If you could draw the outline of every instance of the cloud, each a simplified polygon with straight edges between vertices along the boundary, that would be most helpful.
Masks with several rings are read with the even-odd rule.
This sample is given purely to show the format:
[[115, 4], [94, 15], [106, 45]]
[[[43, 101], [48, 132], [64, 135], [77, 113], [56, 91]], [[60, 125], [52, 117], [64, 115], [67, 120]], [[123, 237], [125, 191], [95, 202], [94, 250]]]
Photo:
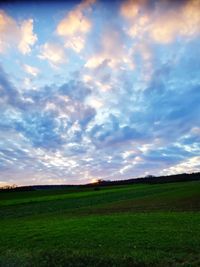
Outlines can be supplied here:
[[124, 2], [121, 6], [121, 15], [129, 21], [129, 25], [127, 31], [130, 36], [134, 38], [151, 38], [154, 42], [162, 44], [168, 44], [173, 42], [182, 37], [188, 38], [188, 39], [196, 37], [200, 32], [199, 23], [200, 25], [200, 3], [198, 0], [186, 1], [181, 1], [177, 4], [178, 1], [173, 3], [170, 1], [157, 1], [155, 5], [150, 8], [150, 3], [147, 1], [135, 1], [132, 0]]
[[87, 34], [91, 31], [92, 24], [90, 20], [85, 14], [87, 11], [87, 14], [90, 10], [91, 5], [95, 3], [95, 1], [84, 1], [76, 7], [71, 11], [61, 20], [57, 26], [57, 30], [56, 31], [58, 35], [64, 39], [65, 47], [73, 49], [74, 51], [78, 53], [84, 48]]
[[77, 81], [71, 81], [55, 88], [55, 86], [41, 88], [40, 90], [29, 90], [19, 93], [17, 89], [13, 86], [8, 77], [2, 69], [0, 75], [0, 95], [2, 103], [0, 111], [1, 112], [0, 127], [1, 131], [5, 130], [10, 131], [15, 131], [23, 135], [32, 145], [32, 147], [45, 149], [48, 150], [55, 150], [70, 142], [77, 143], [81, 142], [83, 131], [85, 131], [88, 125], [94, 118], [96, 114], [95, 109], [90, 106], [85, 104], [84, 100], [91, 92], [85, 85]]
[[52, 149], [60, 147], [64, 142], [64, 141], [60, 135], [60, 134], [56, 132], [56, 128], [58, 127], [57, 122], [55, 119], [55, 114], [52, 112], [42, 112], [41, 114], [41, 110], [39, 113], [35, 111], [28, 114], [23, 114], [22, 121], [19, 121], [15, 123], [15, 130], [21, 133], [30, 140], [34, 147], [39, 147], [48, 149]]
[[87, 96], [91, 94], [91, 89], [90, 89], [84, 84], [78, 80], [72, 80], [67, 83], [62, 85], [59, 89], [59, 90], [61, 94], [69, 96], [70, 98], [74, 100], [83, 101]]
[[184, 160], [181, 162], [170, 167], [171, 168], [165, 169], [163, 170], [162, 174], [166, 174], [167, 173], [168, 175], [173, 174], [186, 173], [198, 172], [200, 168], [200, 163], [199, 165], [200, 158], [199, 156], [195, 156]]
[[[144, 129], [148, 129], [149, 138], [158, 138], [163, 140], [168, 143], [173, 142], [189, 132], [194, 125], [199, 125], [199, 119], [195, 114], [199, 114], [199, 108], [198, 101], [200, 101], [199, 86], [197, 85], [188, 87], [187, 83], [181, 85], [179, 81], [171, 83], [174, 76], [174, 70], [179, 68], [177, 65], [173, 66], [173, 64], [165, 64], [153, 72], [154, 73], [149, 84], [144, 91], [137, 93], [138, 97], [136, 104], [139, 110], [134, 110], [132, 112], [125, 111], [129, 116], [131, 123], [135, 125], [141, 129], [140, 131], [147, 131]], [[183, 66], [181, 63], [179, 67]]]
[[61, 64], [65, 64], [67, 61], [67, 59], [64, 48], [60, 45], [55, 43], [45, 43], [45, 44], [41, 46], [40, 53], [38, 57], [49, 62], [51, 66], [57, 66]]
[[23, 67], [24, 71], [32, 76], [37, 77], [40, 72], [40, 70], [36, 67], [31, 66], [27, 64], [24, 64]]
[[[0, 65], [0, 101], [2, 108], [3, 106], [3, 111], [7, 112], [7, 108], [8, 109], [12, 108], [14, 113], [25, 112], [25, 113], [34, 106], [34, 102], [31, 96], [25, 93], [25, 94], [15, 86], [15, 85], [8, 74], [4, 71], [4, 70]], [[11, 118], [12, 116], [12, 111], [11, 113]], [[7, 120], [9, 120], [8, 117]], [[9, 115], [9, 110], [8, 113]]]
[[92, 107], [97, 109], [101, 108], [104, 104], [102, 100], [101, 102], [101, 99], [97, 99], [99, 98], [92, 96], [87, 99], [87, 103]]
[[87, 55], [82, 77], [85, 82], [101, 94], [101, 92], [108, 92], [114, 90], [118, 87], [120, 74], [122, 77], [121, 81], [125, 81], [125, 73], [128, 72], [133, 73], [136, 67], [135, 62], [132, 51], [129, 46], [127, 38], [124, 34], [122, 30], [115, 22], [111, 20], [109, 24], [103, 25], [102, 30], [98, 35], [98, 44], [96, 44], [94, 52]]
[[72, 36], [75, 34], [79, 33], [79, 34], [83, 33], [83, 34], [88, 32], [90, 30], [91, 26], [90, 20], [86, 18], [82, 13], [81, 9], [79, 8], [76, 9], [70, 12], [69, 13], [66, 18], [65, 18], [58, 24], [57, 29], [57, 33], [61, 36]]
[[12, 48], [13, 50], [16, 46], [22, 54], [29, 54], [31, 51], [31, 47], [35, 44], [37, 40], [37, 36], [33, 31], [33, 19], [28, 19], [21, 22], [18, 22], [8, 15], [2, 10], [0, 10], [0, 53], [4, 53], [7, 49]]
[[134, 19], [139, 13], [142, 8], [143, 8], [147, 1], [143, 0], [127, 0], [129, 1], [124, 1], [122, 5], [121, 6], [120, 11], [121, 15], [128, 19]]
[[1, 53], [4, 52], [7, 47], [11, 46], [13, 40], [17, 39], [18, 38], [18, 34], [19, 30], [15, 21], [15, 20], [10, 17], [2, 10], [0, 12], [0, 51]]
[[100, 125], [95, 125], [90, 131], [90, 137], [93, 141], [93, 142], [97, 147], [101, 148], [114, 145], [123, 145], [128, 142], [130, 141], [134, 141], [142, 139], [144, 139], [146, 134], [138, 132], [136, 129], [127, 125], [123, 126], [120, 125], [121, 121], [115, 116], [111, 114], [107, 117], [107, 122], [103, 122], [105, 123]]
[[30, 20], [23, 21], [20, 28], [21, 33], [20, 34], [21, 36], [18, 47], [20, 51], [24, 54], [29, 54], [31, 51], [31, 46], [32, 46], [36, 43], [37, 39], [36, 33], [35, 35], [33, 32], [33, 19], [28, 19]]
[[113, 69], [118, 68], [118, 67], [123, 68], [127, 67], [132, 70], [134, 69], [134, 64], [133, 59], [132, 59], [128, 49], [125, 45], [125, 43], [126, 37], [118, 26], [113, 25], [109, 25], [109, 27], [101, 33], [100, 37], [99, 44], [98, 43], [99, 48], [97, 52], [86, 61], [85, 67], [90, 69], [94, 69], [101, 66], [107, 66]]
[[4, 105], [9, 104], [9, 105], [18, 107], [19, 106], [23, 106], [23, 104], [20, 98], [19, 92], [18, 91], [13, 85], [9, 79], [8, 75], [5, 72], [1, 66], [0, 67], [0, 101], [2, 105]]
[[174, 9], [170, 8], [170, 10], [161, 15], [157, 16], [157, 17], [152, 23], [149, 30], [151, 36], [153, 40], [159, 43], [164, 43], [164, 44], [173, 42], [178, 37], [185, 37], [192, 38], [196, 36], [196, 35], [200, 33], [200, 27], [199, 29], [200, 21], [200, 12], [199, 14], [200, 6], [200, 2], [195, 0], [191, 0], [193, 1], [188, 1], [180, 7]]
[[[28, 58], [18, 53], [15, 58], [12, 54], [6, 58], [2, 55], [2, 63], [5, 68], [0, 68], [0, 178], [1, 182], [24, 184], [57, 183], [84, 183], [94, 179], [123, 179], [151, 174], [156, 175], [180, 172], [199, 170], [200, 140], [200, 117], [196, 114], [200, 114], [200, 66], [199, 59], [200, 55], [198, 29], [199, 15], [195, 10], [199, 10], [199, 1], [149, 1], [121, 2], [115, 6], [104, 1], [93, 7], [94, 1], [84, 1], [66, 14], [57, 26], [55, 36], [55, 21], [47, 18], [39, 26], [38, 39], [45, 40], [43, 44], [37, 47]], [[28, 48], [33, 47], [34, 38], [24, 37], [31, 35], [33, 23], [30, 19], [19, 21], [1, 12], [0, 37], [0, 48], [3, 52], [19, 45], [22, 53], [30, 53]], [[39, 58], [48, 62], [54, 68], [45, 68], [44, 63]], [[69, 50], [70, 44], [74, 51], [81, 52], [78, 55]], [[27, 89], [23, 91], [22, 82], [27, 84]], [[43, 28], [46, 22], [50, 28]], [[35, 18], [40, 24], [40, 16]], [[21, 61], [21, 69], [16, 69]], [[118, 10], [119, 5], [125, 7]]]

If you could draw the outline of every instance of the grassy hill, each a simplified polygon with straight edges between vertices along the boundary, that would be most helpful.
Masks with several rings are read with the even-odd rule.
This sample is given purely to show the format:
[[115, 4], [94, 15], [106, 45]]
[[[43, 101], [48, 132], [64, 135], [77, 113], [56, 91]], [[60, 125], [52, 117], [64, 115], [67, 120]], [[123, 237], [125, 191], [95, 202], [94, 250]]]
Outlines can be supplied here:
[[38, 190], [27, 192], [0, 192], [0, 266], [112, 266], [200, 266], [200, 186], [200, 181], [156, 184], [142, 184], [103, 186], [97, 191], [92, 187], [69, 187], [51, 190]]

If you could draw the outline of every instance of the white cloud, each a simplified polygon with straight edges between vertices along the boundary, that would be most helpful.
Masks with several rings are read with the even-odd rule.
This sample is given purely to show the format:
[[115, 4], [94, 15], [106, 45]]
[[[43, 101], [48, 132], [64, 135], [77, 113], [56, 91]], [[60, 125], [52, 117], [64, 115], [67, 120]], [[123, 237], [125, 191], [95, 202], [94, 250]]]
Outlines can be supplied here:
[[91, 96], [89, 97], [88, 98], [86, 102], [88, 104], [92, 107], [97, 109], [101, 108], [104, 104], [101, 99], [96, 98], [98, 97]]
[[110, 28], [103, 32], [103, 33], [100, 40], [100, 48], [98, 52], [90, 57], [87, 61], [85, 65], [86, 68], [92, 69], [96, 68], [106, 62], [106, 65], [113, 69], [126, 68], [133, 70], [135, 66], [134, 65], [133, 59], [131, 57], [129, 49], [124, 45], [124, 41], [123, 37], [119, 31], [118, 30], [120, 29], [113, 27]]
[[33, 46], [37, 40], [37, 38], [36, 34], [33, 33], [33, 19], [28, 19], [30, 20], [23, 21], [22, 25], [21, 26], [21, 36], [20, 41], [18, 47], [20, 51], [24, 54], [27, 54], [31, 52], [31, 46]]
[[46, 43], [42, 46], [41, 47], [41, 51], [39, 56], [38, 57], [44, 60], [48, 60], [51, 65], [51, 66], [55, 66], [66, 63], [67, 61], [66, 55], [64, 50], [62, 46], [58, 44], [54, 43]]
[[37, 36], [33, 31], [33, 19], [31, 19], [25, 20], [20, 23], [15, 20], [11, 17], [6, 14], [3, 10], [0, 10], [0, 53], [4, 53], [8, 49], [17, 47], [19, 51], [23, 54], [29, 54], [31, 51], [31, 47], [35, 44], [37, 40]]
[[187, 170], [187, 173], [196, 172], [198, 172], [200, 167], [200, 158], [199, 156], [195, 156], [190, 158], [186, 160], [185, 160], [182, 162], [173, 166], [168, 169], [164, 169], [161, 173], [162, 174], [168, 174], [168, 175], [172, 174], [185, 173]]
[[23, 66], [24, 71], [29, 74], [35, 77], [38, 76], [38, 75], [40, 71], [38, 68], [25, 64]]

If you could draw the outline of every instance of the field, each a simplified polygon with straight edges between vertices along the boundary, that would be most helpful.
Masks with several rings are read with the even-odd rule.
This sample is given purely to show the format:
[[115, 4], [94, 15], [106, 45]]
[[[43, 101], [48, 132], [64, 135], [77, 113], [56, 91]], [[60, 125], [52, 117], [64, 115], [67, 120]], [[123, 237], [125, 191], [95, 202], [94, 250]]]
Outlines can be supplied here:
[[186, 182], [148, 185], [140, 184], [121, 186], [114, 186], [100, 187], [98, 191], [93, 188], [70, 188], [55, 190], [41, 190], [26, 192], [0, 192], [0, 266], [4, 267], [9, 266], [29, 267], [34, 266], [112, 266], [200, 266], [200, 181]]

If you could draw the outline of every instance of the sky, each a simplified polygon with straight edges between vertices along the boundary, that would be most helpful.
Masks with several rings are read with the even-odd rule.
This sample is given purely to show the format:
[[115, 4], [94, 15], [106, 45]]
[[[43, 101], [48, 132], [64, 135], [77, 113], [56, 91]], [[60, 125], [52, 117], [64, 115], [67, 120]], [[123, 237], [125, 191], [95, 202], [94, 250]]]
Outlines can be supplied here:
[[83, 1], [47, 1], [20, 1], [1, 2], [0, 7], [0, 186], [8, 184], [26, 185], [39, 184], [80, 184], [97, 181], [97, 179], [116, 180], [153, 175], [166, 175], [200, 171], [200, 1], [138, 0], [116, 1], [87, 0]]

